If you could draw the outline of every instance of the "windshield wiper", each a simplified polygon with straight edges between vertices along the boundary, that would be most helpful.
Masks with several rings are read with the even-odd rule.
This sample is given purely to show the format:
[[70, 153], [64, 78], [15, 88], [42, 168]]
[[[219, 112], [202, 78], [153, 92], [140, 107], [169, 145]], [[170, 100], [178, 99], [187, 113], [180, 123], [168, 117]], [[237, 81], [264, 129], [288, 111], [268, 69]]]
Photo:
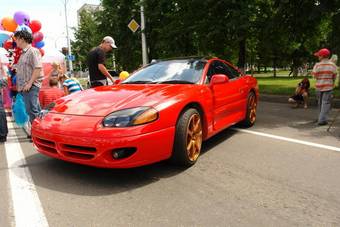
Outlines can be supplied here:
[[140, 80], [138, 81], [131, 81], [121, 83], [123, 84], [154, 84], [158, 82], [153, 81], [144, 81]]
[[169, 80], [165, 81], [157, 82], [160, 84], [196, 84], [194, 83], [189, 81], [181, 80]]

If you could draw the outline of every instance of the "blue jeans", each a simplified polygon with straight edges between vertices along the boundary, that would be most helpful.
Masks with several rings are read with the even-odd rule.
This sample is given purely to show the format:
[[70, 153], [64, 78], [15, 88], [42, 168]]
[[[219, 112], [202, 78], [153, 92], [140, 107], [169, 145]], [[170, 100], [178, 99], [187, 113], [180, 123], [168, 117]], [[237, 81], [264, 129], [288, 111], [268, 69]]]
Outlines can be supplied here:
[[318, 100], [319, 112], [318, 122], [321, 123], [327, 122], [328, 118], [328, 115], [331, 109], [331, 104], [333, 96], [333, 92], [332, 90], [328, 91], [318, 91], [317, 89], [316, 93], [317, 99]]
[[33, 121], [38, 115], [41, 110], [39, 101], [38, 96], [40, 88], [34, 85], [32, 85], [31, 89], [27, 92], [21, 92], [23, 96], [25, 104], [27, 114], [29, 115], [30, 122], [32, 123]]

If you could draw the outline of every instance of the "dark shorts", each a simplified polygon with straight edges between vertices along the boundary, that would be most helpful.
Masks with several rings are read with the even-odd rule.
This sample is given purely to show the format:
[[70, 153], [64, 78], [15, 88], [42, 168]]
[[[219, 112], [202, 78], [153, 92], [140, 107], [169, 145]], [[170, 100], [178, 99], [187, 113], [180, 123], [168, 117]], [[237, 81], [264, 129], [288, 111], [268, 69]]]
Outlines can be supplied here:
[[97, 81], [91, 81], [90, 84], [91, 89], [92, 88], [100, 86], [104, 86], [107, 85], [107, 81], [105, 84], [103, 81], [95, 80]]
[[303, 97], [300, 93], [299, 95], [294, 95], [289, 98], [291, 98], [295, 100], [297, 102], [299, 102], [304, 101]]

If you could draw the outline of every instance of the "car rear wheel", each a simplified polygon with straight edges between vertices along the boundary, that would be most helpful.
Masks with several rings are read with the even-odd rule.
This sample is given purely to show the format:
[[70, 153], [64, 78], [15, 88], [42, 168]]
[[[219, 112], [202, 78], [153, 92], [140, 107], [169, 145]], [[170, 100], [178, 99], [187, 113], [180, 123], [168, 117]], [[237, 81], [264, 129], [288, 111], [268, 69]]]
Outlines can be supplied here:
[[177, 123], [176, 128], [173, 153], [171, 159], [172, 163], [179, 165], [188, 167], [193, 165], [197, 160], [199, 156], [201, 151], [202, 140], [202, 122], [200, 113], [195, 109], [191, 108], [186, 110], [180, 117]]
[[254, 93], [255, 92], [250, 92], [252, 93], [249, 93], [247, 101], [247, 107], [246, 116], [244, 120], [239, 124], [244, 127], [249, 127], [253, 126], [256, 120], [257, 101], [257, 99]]

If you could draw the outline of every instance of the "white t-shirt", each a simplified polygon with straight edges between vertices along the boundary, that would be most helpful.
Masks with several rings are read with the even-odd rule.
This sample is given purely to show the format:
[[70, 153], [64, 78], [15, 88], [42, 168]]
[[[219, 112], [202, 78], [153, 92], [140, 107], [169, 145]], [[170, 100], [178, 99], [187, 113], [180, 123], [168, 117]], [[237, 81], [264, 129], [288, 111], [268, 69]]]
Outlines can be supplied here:
[[0, 74], [0, 79], [3, 78], [7, 77], [8, 71], [8, 67], [4, 64], [1, 65]]

